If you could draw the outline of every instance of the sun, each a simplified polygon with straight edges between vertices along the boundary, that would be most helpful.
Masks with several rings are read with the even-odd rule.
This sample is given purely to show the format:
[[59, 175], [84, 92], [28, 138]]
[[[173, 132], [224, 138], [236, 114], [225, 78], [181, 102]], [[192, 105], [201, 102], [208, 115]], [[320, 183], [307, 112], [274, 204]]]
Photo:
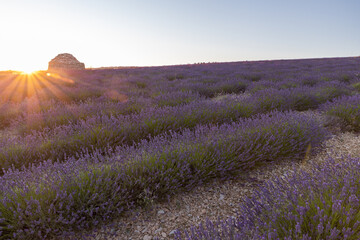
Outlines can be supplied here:
[[38, 73], [38, 70], [34, 70], [34, 68], [24, 68], [20, 71], [21, 73], [22, 74], [27, 75], [31, 75], [36, 73], [37, 71]]
[[24, 75], [31, 75], [36, 73], [38, 71], [21, 71], [21, 74]]
[[20, 69], [21, 74], [26, 75], [31, 75], [39, 71], [39, 69], [35, 70], [37, 69], [35, 67], [27, 66], [29, 67], [24, 67], [20, 68], [21, 70]]

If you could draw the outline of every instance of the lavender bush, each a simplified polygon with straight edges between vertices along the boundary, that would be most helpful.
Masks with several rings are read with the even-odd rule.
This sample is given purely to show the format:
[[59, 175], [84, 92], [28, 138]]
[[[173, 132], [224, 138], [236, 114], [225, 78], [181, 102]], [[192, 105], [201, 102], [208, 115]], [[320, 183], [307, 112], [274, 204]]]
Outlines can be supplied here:
[[301, 111], [318, 108], [320, 104], [339, 96], [352, 94], [352, 89], [344, 84], [337, 82], [332, 82], [328, 83], [324, 83], [314, 87], [303, 86], [294, 88], [284, 89], [277, 89], [271, 88], [257, 91], [246, 101], [254, 103], [255, 108], [255, 112], [265, 112], [276, 109], [279, 110], [296, 110]]
[[217, 79], [213, 79], [209, 80], [197, 81], [195, 83], [191, 84], [184, 85], [180, 85], [184, 91], [189, 91], [189, 90], [197, 92], [202, 96], [210, 98], [214, 97], [217, 95], [221, 94], [240, 93], [244, 92], [248, 84], [248, 82], [244, 80], [240, 80], [236, 79], [232, 80], [224, 80], [220, 81]]
[[0, 109], [0, 130], [9, 127], [13, 123], [15, 119], [21, 118], [25, 118], [29, 119], [28, 115], [36, 114], [40, 114], [48, 110], [57, 105], [57, 102], [52, 100], [45, 100], [40, 103], [38, 99], [34, 98], [28, 98], [20, 103], [16, 103], [7, 101], [7, 102], [1, 104]]
[[270, 88], [275, 89], [285, 89], [298, 87], [302, 85], [302, 83], [298, 81], [292, 81], [286, 80], [278, 81], [260, 80], [262, 81], [253, 82], [250, 84], [246, 90], [247, 91], [251, 93], [254, 93], [258, 91], [263, 90]]
[[152, 103], [146, 99], [140, 97], [136, 99], [131, 98], [123, 102], [110, 102], [102, 98], [94, 98], [96, 99], [78, 103], [66, 104], [55, 104], [48, 109], [38, 112], [33, 112], [21, 115], [12, 120], [12, 127], [17, 129], [17, 132], [22, 135], [31, 133], [33, 131], [42, 131], [45, 129], [52, 129], [58, 126], [64, 125], [75, 124], [80, 121], [93, 117], [100, 114], [108, 116], [115, 115], [126, 115], [139, 113], [143, 109], [147, 107], [151, 107]]
[[360, 132], [360, 95], [355, 95], [353, 96], [344, 96], [336, 99], [332, 101], [326, 103], [319, 108], [324, 112], [327, 117], [327, 124], [334, 126], [339, 125], [342, 130], [346, 130]]
[[360, 92], [360, 82], [358, 82], [351, 85], [357, 90], [355, 91]]
[[[359, 199], [360, 191], [360, 158], [345, 157], [340, 162], [330, 158], [323, 163], [314, 165], [311, 171], [295, 171], [288, 176], [283, 176], [270, 180], [251, 197], [247, 199], [239, 208], [238, 218], [215, 222], [208, 221], [205, 226], [193, 227], [185, 234], [187, 240], [214, 239], [296, 239], [360, 239], [360, 222], [359, 213], [360, 203]], [[178, 231], [176, 235], [178, 240], [183, 239], [182, 231]]]
[[194, 101], [200, 101], [204, 99], [204, 98], [200, 96], [200, 94], [196, 92], [194, 93], [190, 91], [189, 92], [183, 91], [179, 91], [175, 92], [170, 92], [161, 94], [155, 97], [155, 102], [159, 107], [170, 106], [175, 106], [187, 104]]

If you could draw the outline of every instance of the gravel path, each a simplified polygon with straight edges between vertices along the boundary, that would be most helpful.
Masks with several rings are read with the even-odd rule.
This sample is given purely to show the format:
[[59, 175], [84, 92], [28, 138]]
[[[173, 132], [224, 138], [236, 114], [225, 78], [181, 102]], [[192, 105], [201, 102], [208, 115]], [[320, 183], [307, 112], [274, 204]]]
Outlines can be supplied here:
[[118, 236], [113, 238], [108, 234], [98, 234], [97, 239], [127, 239], [135, 240], [139, 239], [150, 240], [157, 236], [160, 239], [170, 239], [175, 229], [186, 229], [193, 225], [197, 225], [206, 219], [215, 220], [222, 218], [236, 217], [237, 207], [245, 197], [250, 195], [255, 188], [273, 175], [283, 175], [292, 168], [293, 164], [289, 161], [284, 161], [279, 164], [273, 164], [262, 167], [255, 170], [250, 173], [246, 180], [241, 178], [224, 182], [214, 181], [205, 185], [197, 187], [190, 192], [180, 193], [173, 197], [169, 202], [153, 204], [151, 208], [145, 209], [140, 208], [135, 211], [127, 213], [127, 215], [116, 221], [114, 226], [104, 228], [100, 231], [116, 232]]
[[[276, 163], [266, 165], [249, 172], [247, 178], [241, 178], [223, 182], [216, 180], [203, 186], [199, 186], [188, 192], [180, 193], [172, 197], [169, 202], [152, 204], [151, 208], [146, 209], [140, 208], [128, 213], [124, 216], [114, 221], [111, 226], [104, 227], [98, 231], [96, 239], [150, 240], [156, 237], [160, 239], [172, 239], [173, 233], [176, 229], [187, 229], [192, 225], [197, 225], [207, 219], [216, 220], [219, 218], [224, 219], [231, 217], [236, 217], [237, 206], [243, 201], [244, 197], [248, 196], [262, 183], [274, 176], [284, 176], [295, 168], [310, 168], [313, 163], [321, 161], [329, 155], [337, 159], [342, 155], [351, 155], [354, 157], [360, 157], [360, 135], [352, 133], [338, 133], [324, 143], [323, 150], [316, 155], [302, 161], [295, 162], [287, 160]], [[117, 237], [111, 237], [108, 232], [117, 233]]]

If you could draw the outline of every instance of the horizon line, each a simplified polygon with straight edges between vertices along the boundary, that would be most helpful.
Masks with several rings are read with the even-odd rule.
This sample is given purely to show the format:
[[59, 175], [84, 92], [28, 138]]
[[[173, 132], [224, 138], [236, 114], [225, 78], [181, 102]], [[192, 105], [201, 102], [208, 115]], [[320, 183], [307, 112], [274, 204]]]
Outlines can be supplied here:
[[[222, 62], [213, 61], [205, 62], [183, 63], [176, 64], [172, 64], [166, 65], [168, 64], [160, 65], [142, 65], [136, 66], [132, 65], [126, 66], [112, 66], [90, 67], [84, 69], [86, 70], [107, 69], [133, 68], [143, 68], [162, 67], [183, 66], [190, 65], [211, 64], [220, 64], [233, 63], [254, 62], [261, 62], [282, 61], [307, 60], [314, 60], [329, 59], [350, 58], [359, 58], [360, 56], [360, 55], [356, 56], [346, 56], [338, 57], [340, 56], [332, 57], [315, 57], [293, 58], [283, 58], [265, 59], [243, 60], [228, 61]], [[0, 68], [0, 72], [24, 72], [21, 70], [17, 70], [13, 69], [1, 70]], [[48, 71], [48, 69], [42, 69], [38, 70], [33, 71]], [[75, 70], [78, 71], [83, 71], [81, 70]]]

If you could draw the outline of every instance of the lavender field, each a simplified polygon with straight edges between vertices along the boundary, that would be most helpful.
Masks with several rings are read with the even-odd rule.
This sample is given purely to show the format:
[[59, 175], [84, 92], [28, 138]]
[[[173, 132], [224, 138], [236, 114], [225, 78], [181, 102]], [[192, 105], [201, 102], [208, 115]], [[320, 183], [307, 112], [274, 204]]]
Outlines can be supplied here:
[[[199, 185], [218, 179], [228, 180], [263, 165], [284, 160], [301, 161], [305, 156], [320, 151], [323, 142], [338, 132], [360, 132], [360, 57], [217, 63], [154, 67], [89, 69], [58, 74], [42, 71], [29, 75], [13, 72], [0, 72], [0, 206], [0, 239], [65, 239], [80, 231], [94, 229], [117, 218], [139, 206], [146, 206], [151, 201], [165, 201], [177, 193], [190, 190]], [[196, 226], [191, 229], [181, 229], [172, 238], [179, 239], [360, 239], [360, 156], [344, 158], [340, 164], [330, 159], [322, 165], [314, 166], [313, 172], [300, 172], [286, 178], [268, 183], [239, 207], [239, 218], [215, 223], [207, 222], [206, 226]], [[321, 116], [325, 120], [321, 121], [315, 115]], [[310, 111], [317, 114], [303, 114]]]

